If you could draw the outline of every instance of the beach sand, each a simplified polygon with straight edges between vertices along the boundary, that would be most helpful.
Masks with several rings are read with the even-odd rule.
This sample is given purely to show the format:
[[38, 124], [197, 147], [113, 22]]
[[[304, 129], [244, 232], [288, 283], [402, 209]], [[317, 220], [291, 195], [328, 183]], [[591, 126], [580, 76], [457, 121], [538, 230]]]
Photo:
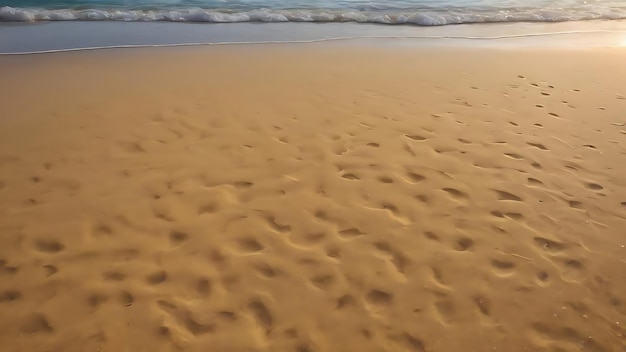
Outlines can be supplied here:
[[114, 50], [0, 58], [0, 351], [499, 351], [626, 351], [626, 49], [459, 49], [313, 44], [194, 48]]

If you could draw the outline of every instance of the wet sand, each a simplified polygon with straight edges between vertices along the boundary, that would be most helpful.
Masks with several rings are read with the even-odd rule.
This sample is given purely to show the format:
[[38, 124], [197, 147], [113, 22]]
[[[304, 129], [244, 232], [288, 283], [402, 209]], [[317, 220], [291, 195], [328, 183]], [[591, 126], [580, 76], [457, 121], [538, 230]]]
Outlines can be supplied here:
[[8, 351], [620, 351], [626, 348], [626, 64], [626, 49], [505, 50], [313, 45], [117, 50], [0, 58], [0, 259], [0, 350]]

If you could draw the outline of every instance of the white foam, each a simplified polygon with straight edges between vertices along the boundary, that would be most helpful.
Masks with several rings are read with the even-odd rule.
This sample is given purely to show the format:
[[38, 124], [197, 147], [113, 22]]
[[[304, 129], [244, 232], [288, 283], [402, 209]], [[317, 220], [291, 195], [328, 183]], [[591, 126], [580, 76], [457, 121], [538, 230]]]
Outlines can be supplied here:
[[69, 9], [55, 9], [57, 10], [16, 8], [6, 6], [0, 8], [0, 21], [32, 22], [38, 21], [146, 21], [191, 22], [223, 23], [244, 22], [348, 22], [390, 24], [406, 24], [424, 26], [438, 26], [452, 24], [510, 22], [554, 22], [605, 19], [609, 20], [626, 19], [626, 8], [615, 8], [591, 7], [547, 10], [536, 8], [520, 9], [513, 11], [498, 9], [476, 11], [469, 9], [451, 9], [447, 11], [412, 11], [390, 10], [381, 11], [335, 10], [283, 10], [261, 9], [237, 12], [229, 12], [197, 8], [156, 10], [126, 10], [92, 9], [81, 10]]

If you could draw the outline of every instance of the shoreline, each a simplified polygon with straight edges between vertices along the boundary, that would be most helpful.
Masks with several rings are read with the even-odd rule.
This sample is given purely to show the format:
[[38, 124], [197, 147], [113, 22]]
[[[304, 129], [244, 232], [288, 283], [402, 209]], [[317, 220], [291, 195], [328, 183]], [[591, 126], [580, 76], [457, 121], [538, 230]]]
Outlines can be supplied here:
[[[616, 47], [626, 46], [626, 21], [590, 21], [586, 22], [478, 24], [431, 27], [392, 26], [370, 24], [332, 23], [277, 23], [208, 24], [153, 22], [146, 23], [104, 22], [56, 22], [5, 26], [4, 35], [0, 40], [0, 52], [3, 55], [78, 50], [136, 47], [275, 44], [280, 43], [292, 44], [337, 41], [344, 42], [370, 40], [373, 45], [411, 45], [419, 47], [517, 47], [533, 48]], [[42, 32], [43, 25], [47, 31]]]

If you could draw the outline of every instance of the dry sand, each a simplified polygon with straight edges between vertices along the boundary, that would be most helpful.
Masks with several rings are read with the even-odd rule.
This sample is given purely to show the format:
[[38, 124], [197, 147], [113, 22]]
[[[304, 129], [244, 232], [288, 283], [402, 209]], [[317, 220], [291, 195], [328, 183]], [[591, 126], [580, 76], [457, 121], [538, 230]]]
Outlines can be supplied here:
[[0, 351], [508, 351], [625, 351], [626, 339], [626, 49], [539, 51], [525, 50], [381, 48], [360, 46], [290, 45], [272, 46], [108, 51], [0, 58]]

